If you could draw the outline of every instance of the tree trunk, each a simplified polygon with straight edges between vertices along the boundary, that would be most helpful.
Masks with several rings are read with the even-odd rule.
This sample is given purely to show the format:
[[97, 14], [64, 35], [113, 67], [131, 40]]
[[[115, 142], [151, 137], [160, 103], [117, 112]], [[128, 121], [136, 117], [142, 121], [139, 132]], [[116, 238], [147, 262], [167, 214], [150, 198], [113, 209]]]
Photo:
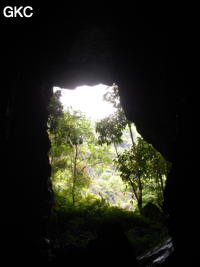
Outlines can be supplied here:
[[75, 145], [75, 151], [74, 162], [73, 177], [72, 193], [72, 203], [74, 207], [75, 204], [75, 189], [76, 177], [77, 165], [76, 167], [77, 163], [78, 147], [78, 145]]
[[139, 198], [138, 203], [138, 208], [141, 214], [143, 199], [143, 188], [140, 175], [138, 175], [138, 183], [139, 195], [138, 200]]
[[131, 126], [131, 122], [128, 122], [128, 125], [129, 129], [132, 142], [133, 147], [135, 144], [132, 131]]
[[[133, 193], [134, 193], [136, 199], [137, 200], [138, 208], [139, 208], [139, 202], [140, 202], [140, 195], [138, 195], [137, 191], [132, 181], [131, 180], [130, 178], [129, 181], [133, 190]], [[140, 209], [139, 210], [140, 210]]]
[[159, 176], [161, 186], [162, 196], [164, 195], [164, 185], [162, 175], [161, 173]]
[[138, 208], [141, 215], [142, 207], [142, 195], [140, 195], [138, 201]]
[[116, 143], [112, 143], [114, 144], [115, 151], [118, 158], [119, 155], [117, 149]]
[[162, 175], [161, 173], [159, 176], [160, 191], [160, 197], [161, 201], [164, 201], [164, 185]]

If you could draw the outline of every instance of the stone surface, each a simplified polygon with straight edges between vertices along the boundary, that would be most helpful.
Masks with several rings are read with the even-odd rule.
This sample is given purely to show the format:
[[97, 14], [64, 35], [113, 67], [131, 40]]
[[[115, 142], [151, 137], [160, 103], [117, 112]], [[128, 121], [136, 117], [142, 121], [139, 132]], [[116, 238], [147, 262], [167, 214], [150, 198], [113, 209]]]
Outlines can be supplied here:
[[164, 216], [164, 215], [156, 205], [150, 202], [148, 202], [142, 209], [141, 214], [146, 217], [150, 219], [158, 220], [159, 221], [163, 220]]

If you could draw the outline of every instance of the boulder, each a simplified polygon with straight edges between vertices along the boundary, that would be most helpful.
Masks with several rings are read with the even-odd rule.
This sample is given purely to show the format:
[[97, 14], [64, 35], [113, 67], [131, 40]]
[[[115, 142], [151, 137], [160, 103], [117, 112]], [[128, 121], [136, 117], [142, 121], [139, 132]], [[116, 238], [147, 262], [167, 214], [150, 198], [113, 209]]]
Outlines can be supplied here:
[[159, 221], [163, 219], [164, 217], [164, 215], [156, 205], [150, 202], [149, 202], [142, 208], [141, 213], [144, 217], [155, 220], [159, 220]]

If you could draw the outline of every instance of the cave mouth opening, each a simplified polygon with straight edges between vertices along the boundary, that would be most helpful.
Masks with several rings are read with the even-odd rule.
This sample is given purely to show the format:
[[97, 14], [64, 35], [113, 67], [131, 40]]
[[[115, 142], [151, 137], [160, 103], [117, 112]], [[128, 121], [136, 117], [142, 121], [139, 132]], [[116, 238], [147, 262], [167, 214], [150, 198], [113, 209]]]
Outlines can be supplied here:
[[[99, 84], [94, 86], [80, 86], [75, 89], [53, 88], [53, 95], [50, 102], [49, 109], [48, 132], [51, 143], [51, 148], [49, 154], [49, 160], [52, 168], [51, 179], [54, 194], [51, 228], [50, 232], [52, 240], [62, 246], [63, 242], [85, 247], [94, 239], [98, 237], [98, 231], [105, 222], [113, 225], [117, 222], [123, 229], [135, 250], [138, 256], [167, 237], [167, 230], [163, 223], [165, 217], [162, 213], [159, 205], [162, 201], [164, 186], [166, 178], [162, 172], [158, 178], [152, 177], [161, 169], [164, 173], [163, 163], [167, 169], [164, 158], [149, 144], [139, 134], [134, 123], [127, 120], [120, 100], [119, 87], [115, 84], [110, 86]], [[133, 226], [139, 224], [138, 233], [144, 230], [144, 234], [134, 244]], [[160, 235], [155, 234], [154, 225], [160, 230]], [[155, 163], [151, 162], [151, 157], [155, 157]], [[151, 164], [151, 172], [147, 170], [149, 165]], [[159, 165], [153, 170], [156, 161]], [[137, 177], [143, 171], [143, 177]]]
[[[133, 211], [137, 208], [136, 198], [133, 194], [132, 188], [124, 183], [117, 168], [115, 160], [124, 150], [130, 148], [133, 144], [137, 143], [137, 138], [141, 136], [132, 122], [128, 124], [121, 104], [117, 85], [114, 83], [110, 86], [103, 84], [99, 84], [92, 86], [83, 85], [72, 89], [53, 87], [53, 97], [50, 105], [51, 107], [49, 122], [55, 128], [57, 127], [57, 134], [54, 129], [48, 131], [52, 146], [50, 153], [50, 161], [52, 168], [52, 176], [53, 188], [56, 194], [60, 191], [67, 191], [63, 189], [71, 186], [71, 203], [74, 205], [91, 198], [91, 201], [99, 200], [104, 201], [110, 205]], [[74, 179], [78, 181], [78, 178], [74, 178], [74, 172], [78, 172], [78, 168], [84, 171], [82, 179], [85, 180], [85, 184], [79, 181], [81, 185], [79, 189], [83, 192], [77, 193], [77, 200], [75, 196]], [[59, 156], [62, 157], [62, 164], [55, 163], [54, 150], [59, 150], [60, 142], [63, 146]], [[73, 147], [72, 152], [72, 158], [67, 159], [70, 154], [69, 146]], [[73, 166], [70, 173], [68, 169], [69, 161]], [[60, 168], [60, 172], [58, 175], [53, 171]], [[71, 175], [71, 181], [66, 179]], [[70, 200], [70, 191], [67, 195]], [[74, 158], [74, 154], [76, 154], [76, 161]], [[55, 143], [55, 138], [59, 139]], [[73, 158], [76, 162], [72, 162]]]

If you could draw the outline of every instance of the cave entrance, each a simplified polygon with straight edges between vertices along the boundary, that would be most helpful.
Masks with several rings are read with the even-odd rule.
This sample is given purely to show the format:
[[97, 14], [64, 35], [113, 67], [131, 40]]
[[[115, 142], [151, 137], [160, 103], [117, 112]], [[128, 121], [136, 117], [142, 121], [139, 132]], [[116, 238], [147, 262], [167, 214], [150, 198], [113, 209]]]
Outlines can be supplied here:
[[52, 128], [49, 132], [52, 147], [50, 153], [50, 161], [52, 168], [52, 178], [54, 192], [58, 195], [63, 195], [63, 199], [66, 198], [66, 202], [77, 205], [83, 202], [90, 203], [97, 201], [101, 201], [105, 203], [132, 211], [137, 207], [136, 200], [131, 189], [126, 190], [127, 186], [121, 179], [120, 174], [114, 161], [123, 150], [131, 146], [133, 141], [135, 143], [139, 135], [134, 124], [127, 126], [125, 120], [123, 110], [121, 107], [119, 94], [116, 94], [118, 86], [114, 84], [110, 86], [102, 84], [98, 84], [94, 86], [80, 86], [75, 89], [64, 89], [57, 87], [52, 88], [54, 94], [50, 106], [51, 107], [49, 121]]
[[[138, 132], [134, 123], [127, 119], [120, 100], [119, 87], [115, 84], [110, 86], [99, 84], [95, 86], [80, 86], [75, 89], [62, 89], [54, 86], [49, 108], [48, 132], [51, 143], [51, 149], [49, 153], [49, 158], [52, 169], [51, 178], [54, 194], [53, 213], [51, 225], [51, 239], [62, 247], [62, 242], [84, 247], [88, 245], [92, 239], [99, 237], [97, 233], [103, 222], [110, 222], [114, 230], [116, 221], [118, 222], [133, 244], [137, 256], [166, 237], [166, 229], [163, 225], [163, 215], [158, 207], [162, 200], [167, 168], [167, 163], [160, 153], [156, 151], [152, 145], [147, 143]], [[160, 236], [154, 230], [154, 224], [145, 221], [144, 217], [151, 217], [160, 231]], [[139, 235], [140, 231], [144, 231], [140, 238], [135, 243], [135, 234]], [[134, 224], [139, 225], [135, 233], [132, 228]], [[146, 237], [148, 242], [143, 241]]]

